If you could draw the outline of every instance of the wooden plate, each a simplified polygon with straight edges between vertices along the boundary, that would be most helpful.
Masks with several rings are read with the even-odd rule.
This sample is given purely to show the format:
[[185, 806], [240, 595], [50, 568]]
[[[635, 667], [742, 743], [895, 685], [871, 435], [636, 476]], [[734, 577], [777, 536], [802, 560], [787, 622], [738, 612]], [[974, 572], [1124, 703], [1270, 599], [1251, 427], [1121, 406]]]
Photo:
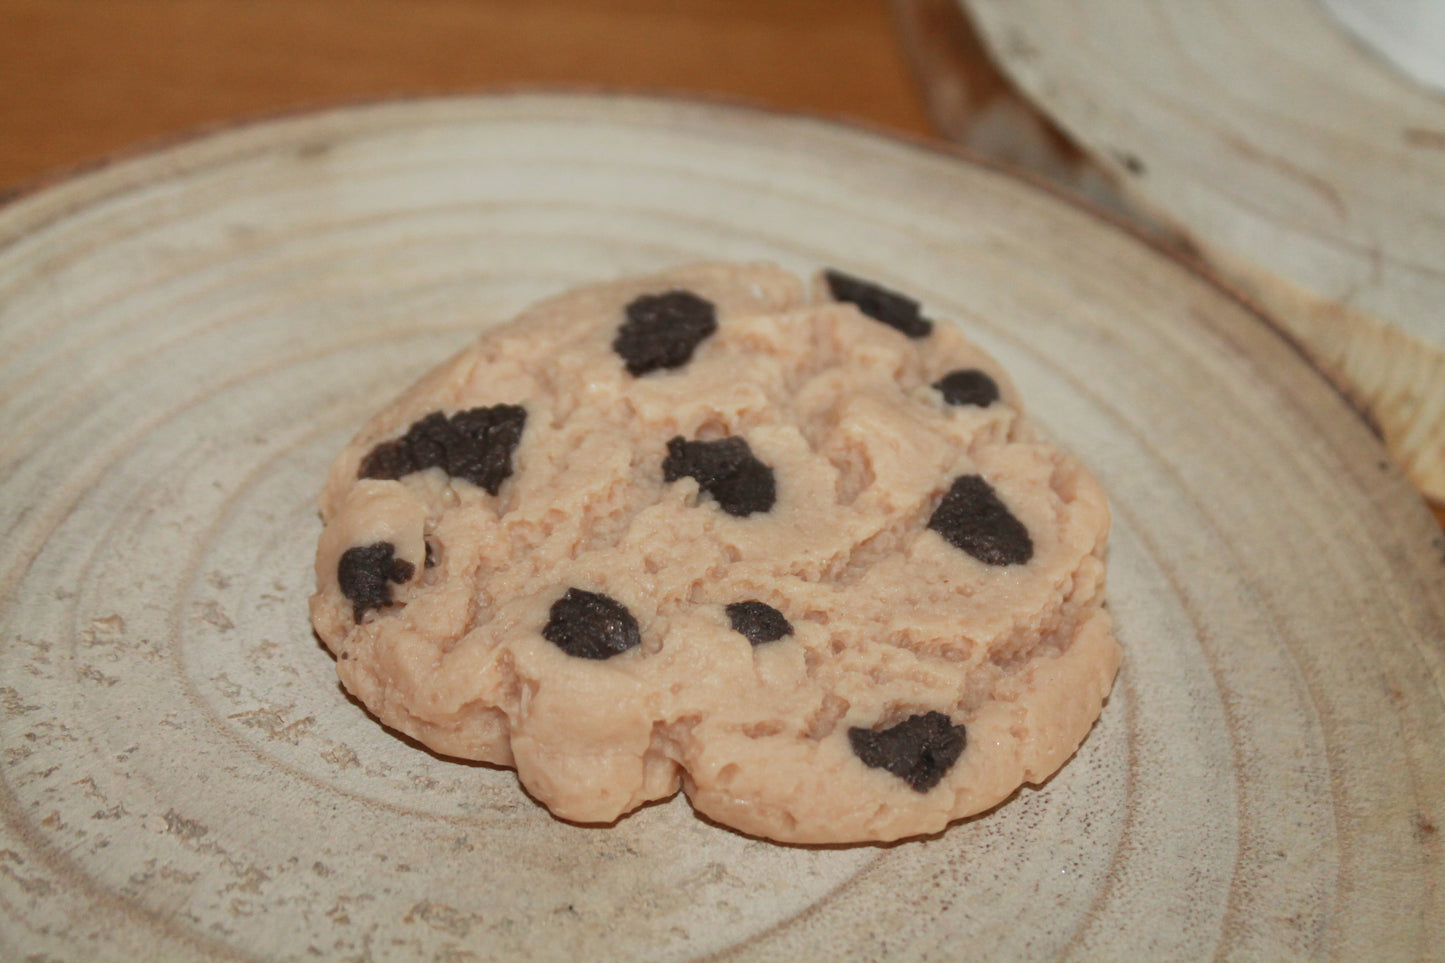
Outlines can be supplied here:
[[[227, 132], [94, 172], [0, 208], [0, 531], [0, 956], [15, 959], [867, 959], [1426, 956], [1445, 943], [1440, 826], [1445, 795], [1445, 547], [1427, 511], [1350, 408], [1251, 310], [1115, 226], [1021, 181], [945, 154], [813, 121], [653, 100], [521, 95], [348, 109]], [[801, 271], [834, 264], [916, 293], [934, 315], [953, 318], [1012, 369], [1038, 419], [1098, 472], [1116, 507], [1110, 590], [1127, 661], [1097, 729], [1057, 778], [937, 837], [883, 847], [789, 848], [743, 837], [701, 821], [680, 798], [598, 829], [560, 823], [523, 796], [512, 773], [440, 759], [384, 730], [344, 696], [306, 621], [318, 491], [327, 462], [371, 409], [486, 326], [567, 285], [704, 258], [770, 258]]]

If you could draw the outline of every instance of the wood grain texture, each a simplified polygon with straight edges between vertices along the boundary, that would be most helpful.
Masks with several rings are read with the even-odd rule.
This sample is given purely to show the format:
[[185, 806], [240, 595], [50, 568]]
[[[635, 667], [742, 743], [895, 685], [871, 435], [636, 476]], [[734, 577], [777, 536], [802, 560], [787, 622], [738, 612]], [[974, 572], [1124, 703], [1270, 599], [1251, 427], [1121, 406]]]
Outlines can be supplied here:
[[1369, 53], [1313, 0], [1258, 3], [1246, 0], [1156, 4], [1141, 0], [1060, 8], [1043, 0], [962, 0], [1003, 72], [1090, 154], [1136, 209], [1172, 228], [1236, 285], [1267, 307], [1372, 414], [1408, 474], [1431, 498], [1445, 499], [1445, 266], [1445, 100]]
[[[1445, 745], [1445, 542], [1416, 494], [1347, 405], [1271, 327], [1217, 287], [1107, 222], [990, 168], [821, 122], [654, 100], [512, 96], [389, 104], [239, 129], [104, 169], [0, 208], [0, 532], [0, 957], [111, 960], [297, 959], [954, 960], [962, 947], [980, 958], [1431, 958], [1445, 939]], [[1080, 454], [1104, 483], [1114, 508], [1109, 601], [1128, 654], [1098, 727], [1058, 777], [934, 838], [881, 847], [783, 848], [716, 828], [674, 799], [600, 829], [561, 824], [524, 796], [510, 772], [440, 759], [382, 729], [343, 694], [307, 623], [318, 491], [332, 456], [378, 404], [450, 352], [532, 300], [574, 284], [706, 258], [769, 259], [803, 272], [829, 263], [917, 294], [932, 317], [955, 320], [1013, 373], [1037, 422]]]
[[541, 85], [663, 90], [745, 100], [769, 107], [843, 117], [921, 134], [929, 123], [896, 38], [887, 0], [688, 0], [405, 0], [124, 0], [0, 0], [0, 189], [151, 139], [206, 125], [309, 107], [419, 93], [474, 92], [492, 88]]

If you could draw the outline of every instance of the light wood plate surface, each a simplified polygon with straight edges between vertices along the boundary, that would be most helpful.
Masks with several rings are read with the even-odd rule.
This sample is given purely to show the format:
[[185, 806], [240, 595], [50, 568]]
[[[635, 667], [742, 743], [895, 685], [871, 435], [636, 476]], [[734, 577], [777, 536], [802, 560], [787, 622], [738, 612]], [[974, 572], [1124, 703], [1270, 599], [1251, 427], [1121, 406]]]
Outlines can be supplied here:
[[[1427, 957], [1445, 945], [1445, 743], [1445, 545], [1426, 508], [1355, 414], [1267, 322], [1213, 285], [1102, 218], [1001, 173], [940, 152], [814, 121], [664, 101], [524, 95], [378, 105], [241, 128], [111, 166], [0, 208], [0, 958], [52, 959], [661, 960]], [[440, 759], [384, 730], [344, 696], [306, 620], [318, 492], [328, 462], [366, 415], [435, 362], [534, 299], [574, 284], [710, 258], [769, 258], [802, 272], [833, 264], [919, 295], [932, 315], [954, 319], [1012, 371], [1039, 422], [1084, 458], [1108, 489], [1115, 511], [1109, 594], [1127, 659], [1098, 727], [1058, 777], [936, 837], [882, 847], [784, 848], [706, 824], [679, 798], [598, 829], [558, 822], [524, 796], [510, 772]]]

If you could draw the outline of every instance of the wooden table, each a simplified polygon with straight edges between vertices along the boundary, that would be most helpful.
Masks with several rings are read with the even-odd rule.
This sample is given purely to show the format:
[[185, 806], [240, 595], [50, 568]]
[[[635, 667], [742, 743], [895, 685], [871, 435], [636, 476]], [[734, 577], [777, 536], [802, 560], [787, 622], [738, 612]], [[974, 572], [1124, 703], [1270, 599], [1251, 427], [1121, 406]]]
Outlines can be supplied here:
[[516, 86], [614, 87], [687, 93], [836, 116], [924, 136], [932, 131], [897, 35], [887, 0], [420, 0], [129, 0], [120, 4], [75, 0], [0, 0], [0, 194], [135, 145], [214, 124], [319, 106], [406, 94], [479, 91]]

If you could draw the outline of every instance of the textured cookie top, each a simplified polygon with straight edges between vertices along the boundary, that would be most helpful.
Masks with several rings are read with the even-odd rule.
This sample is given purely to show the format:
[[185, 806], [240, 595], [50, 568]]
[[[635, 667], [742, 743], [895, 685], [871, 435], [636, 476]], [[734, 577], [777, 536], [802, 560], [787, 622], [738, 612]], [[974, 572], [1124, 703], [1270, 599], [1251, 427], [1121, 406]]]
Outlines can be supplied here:
[[809, 291], [792, 275], [767, 265], [707, 265], [575, 291], [529, 310], [431, 373], [372, 420], [336, 461], [324, 492], [313, 625], [336, 656], [342, 682], [382, 720], [443, 753], [515, 767], [531, 795], [568, 820], [606, 821], [683, 786], [699, 811], [746, 832], [800, 843], [881, 840], [935, 831], [1053, 773], [1087, 733], [1110, 686], [1120, 656], [1101, 606], [1108, 513], [1102, 491], [1077, 462], [1038, 437], [1021, 414], [1016, 390], [995, 362], [908, 297], [836, 271], [823, 273]]

